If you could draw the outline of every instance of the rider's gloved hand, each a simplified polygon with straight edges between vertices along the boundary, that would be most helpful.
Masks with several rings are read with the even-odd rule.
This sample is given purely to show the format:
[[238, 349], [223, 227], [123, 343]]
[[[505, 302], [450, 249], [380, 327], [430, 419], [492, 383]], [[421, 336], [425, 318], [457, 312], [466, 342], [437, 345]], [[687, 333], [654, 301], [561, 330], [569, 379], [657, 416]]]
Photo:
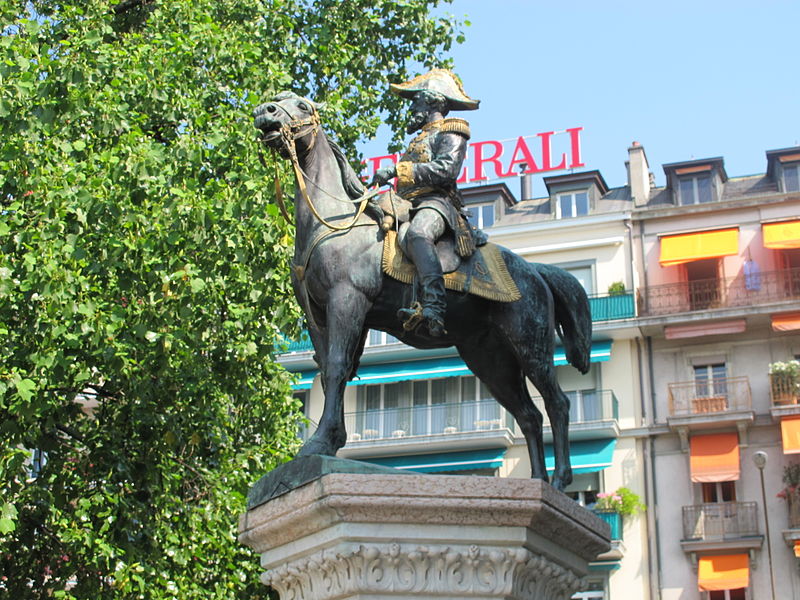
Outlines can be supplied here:
[[392, 179], [397, 176], [396, 167], [393, 165], [389, 167], [384, 167], [377, 170], [374, 175], [371, 186], [382, 186], [389, 182]]

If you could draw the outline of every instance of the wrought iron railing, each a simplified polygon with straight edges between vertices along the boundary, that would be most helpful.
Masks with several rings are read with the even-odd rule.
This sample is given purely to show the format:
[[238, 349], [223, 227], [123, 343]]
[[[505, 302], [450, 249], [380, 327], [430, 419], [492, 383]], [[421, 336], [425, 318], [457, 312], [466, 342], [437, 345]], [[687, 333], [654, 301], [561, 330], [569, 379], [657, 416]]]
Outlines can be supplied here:
[[[565, 392], [570, 400], [570, 425], [616, 420], [619, 418], [619, 403], [612, 390], [580, 390], [576, 391]], [[544, 400], [540, 397], [533, 397], [534, 402], [544, 416], [544, 425], [549, 427], [549, 421], [544, 404]]]
[[348, 433], [348, 443], [427, 436], [449, 435], [459, 433], [507, 429], [514, 430], [514, 419], [495, 400], [431, 404], [415, 406], [351, 412], [345, 414], [345, 422]]
[[740, 377], [703, 379], [689, 382], [676, 382], [668, 385], [670, 417], [685, 416], [748, 410], [752, 407], [752, 401], [749, 378], [745, 376]]
[[727, 540], [759, 535], [757, 508], [757, 502], [723, 502], [721, 503], [707, 503], [683, 507], [683, 540]]
[[669, 284], [649, 286], [638, 291], [638, 310], [640, 316], [652, 316], [718, 308], [741, 307], [796, 299], [800, 299], [800, 268], [794, 268], [733, 277], [679, 282]]
[[593, 322], [625, 319], [635, 317], [634, 297], [632, 292], [623, 292], [625, 293], [610, 295], [597, 295], [589, 297], [591, 316]]
[[796, 378], [782, 374], [774, 373], [770, 375], [770, 392], [773, 405], [780, 405], [797, 404], [800, 400], [800, 383]]

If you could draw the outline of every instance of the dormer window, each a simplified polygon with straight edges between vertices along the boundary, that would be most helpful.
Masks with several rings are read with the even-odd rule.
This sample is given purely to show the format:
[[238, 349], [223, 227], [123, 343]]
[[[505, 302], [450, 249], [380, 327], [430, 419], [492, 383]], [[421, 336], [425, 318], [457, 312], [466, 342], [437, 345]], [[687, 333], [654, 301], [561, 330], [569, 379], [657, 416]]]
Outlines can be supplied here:
[[671, 190], [674, 205], [691, 206], [712, 203], [721, 200], [723, 196], [724, 185], [728, 178], [724, 168], [723, 158], [714, 158], [676, 163], [663, 166], [667, 179], [667, 185]]
[[679, 190], [680, 204], [685, 205], [709, 203], [713, 201], [712, 182], [710, 173], [698, 175], [681, 177], [679, 180]]
[[550, 199], [550, 213], [556, 219], [562, 219], [580, 217], [591, 214], [599, 199], [608, 192], [608, 187], [599, 171], [591, 171], [543, 178], [548, 191]]
[[567, 218], [587, 215], [589, 212], [589, 200], [587, 191], [578, 191], [574, 192], [558, 194], [557, 198], [556, 213], [556, 218]]
[[793, 192], [800, 191], [800, 163], [794, 163], [794, 164], [783, 165], [783, 184], [784, 192]]
[[800, 147], [793, 147], [776, 150], [766, 151], [767, 161], [767, 177], [773, 180], [781, 193], [796, 192], [800, 191]]
[[465, 207], [467, 214], [469, 223], [479, 229], [484, 229], [493, 226], [495, 219], [495, 204], [493, 203], [470, 204]]

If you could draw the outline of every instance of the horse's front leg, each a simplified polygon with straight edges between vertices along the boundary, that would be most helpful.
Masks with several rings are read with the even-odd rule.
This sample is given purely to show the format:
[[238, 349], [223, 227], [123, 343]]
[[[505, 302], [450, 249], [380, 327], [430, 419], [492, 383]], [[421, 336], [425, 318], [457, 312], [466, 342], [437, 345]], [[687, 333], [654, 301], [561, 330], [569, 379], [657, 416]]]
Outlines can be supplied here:
[[364, 295], [350, 286], [341, 286], [330, 291], [326, 313], [326, 349], [324, 353], [318, 353], [324, 392], [324, 406], [322, 415], [316, 432], [301, 449], [299, 455], [319, 454], [333, 456], [346, 442], [347, 436], [344, 419], [344, 391], [353, 369], [360, 344], [368, 302]]

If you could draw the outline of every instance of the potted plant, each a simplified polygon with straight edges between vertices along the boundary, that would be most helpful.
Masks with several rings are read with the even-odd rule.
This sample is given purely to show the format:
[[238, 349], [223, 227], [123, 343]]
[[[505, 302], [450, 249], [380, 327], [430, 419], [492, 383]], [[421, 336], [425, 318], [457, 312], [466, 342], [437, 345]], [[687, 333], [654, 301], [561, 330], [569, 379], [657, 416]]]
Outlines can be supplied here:
[[800, 527], [800, 463], [792, 463], [784, 467], [783, 478], [784, 487], [776, 496], [783, 499], [788, 502], [790, 527]]
[[625, 285], [623, 281], [618, 281], [611, 283], [608, 287], [608, 294], [611, 296], [623, 295], [625, 292]]
[[629, 489], [625, 487], [620, 487], [616, 491], [608, 493], [598, 493], [595, 510], [599, 512], [614, 512], [622, 516], [630, 516], [646, 510], [646, 506], [641, 501], [640, 497]]
[[791, 360], [787, 361], [770, 363], [769, 368], [772, 398], [774, 404], [796, 404], [798, 393], [800, 390], [800, 361], [796, 360]]

